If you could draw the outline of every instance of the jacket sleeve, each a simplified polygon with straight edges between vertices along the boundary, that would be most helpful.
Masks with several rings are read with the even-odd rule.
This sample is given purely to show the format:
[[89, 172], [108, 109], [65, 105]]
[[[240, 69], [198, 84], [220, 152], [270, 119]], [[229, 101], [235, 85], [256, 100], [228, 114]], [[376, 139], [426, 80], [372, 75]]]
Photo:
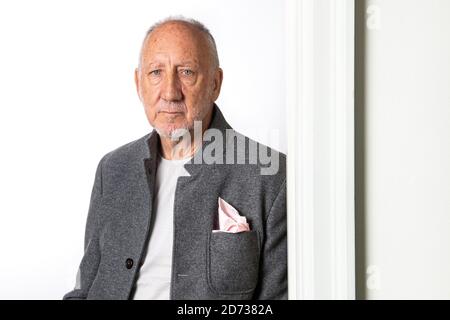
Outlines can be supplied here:
[[270, 300], [287, 299], [288, 295], [287, 278], [287, 223], [286, 192], [286, 180], [284, 180], [280, 190], [270, 210], [264, 230], [265, 234], [265, 239], [261, 254], [259, 280], [253, 299], [262, 300]]
[[85, 229], [84, 250], [84, 254], [77, 273], [75, 288], [71, 291], [64, 295], [63, 300], [75, 299], [78, 300], [86, 299], [90, 288], [96, 276], [100, 260], [99, 237], [100, 220], [102, 196], [102, 166], [105, 156], [99, 163], [96, 172], [94, 184], [92, 190], [87, 220]]

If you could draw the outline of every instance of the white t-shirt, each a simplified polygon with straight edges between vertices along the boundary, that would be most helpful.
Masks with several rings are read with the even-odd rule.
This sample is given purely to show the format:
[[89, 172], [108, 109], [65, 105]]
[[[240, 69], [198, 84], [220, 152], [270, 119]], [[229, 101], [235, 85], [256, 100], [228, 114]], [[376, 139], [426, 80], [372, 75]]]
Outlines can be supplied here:
[[166, 300], [170, 299], [170, 292], [172, 263], [174, 199], [178, 176], [189, 176], [189, 173], [185, 170], [184, 165], [190, 158], [179, 160], [167, 160], [159, 156], [156, 176], [153, 209], [154, 219], [154, 223], [150, 230], [150, 236], [144, 263], [140, 269], [136, 284], [136, 288], [133, 297], [136, 300]]

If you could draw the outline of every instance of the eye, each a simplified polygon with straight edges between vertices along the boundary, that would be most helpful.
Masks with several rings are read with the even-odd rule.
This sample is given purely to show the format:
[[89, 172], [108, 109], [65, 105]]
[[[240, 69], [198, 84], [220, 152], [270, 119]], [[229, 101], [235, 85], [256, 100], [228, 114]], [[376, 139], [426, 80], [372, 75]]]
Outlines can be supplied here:
[[155, 69], [157, 70], [153, 70], [149, 72], [149, 75], [158, 76], [161, 74], [161, 70], [159, 69]]
[[192, 76], [194, 73], [192, 70], [188, 69], [184, 69], [181, 71], [183, 75], [188, 76]]

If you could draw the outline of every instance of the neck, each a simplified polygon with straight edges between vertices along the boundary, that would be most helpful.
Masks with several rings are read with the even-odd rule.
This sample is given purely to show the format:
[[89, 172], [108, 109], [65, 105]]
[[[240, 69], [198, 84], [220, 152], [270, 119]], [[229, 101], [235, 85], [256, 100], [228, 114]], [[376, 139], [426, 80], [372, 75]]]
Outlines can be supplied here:
[[[168, 160], [179, 160], [192, 157], [198, 149], [202, 144], [202, 139], [200, 141], [196, 141], [193, 130], [190, 130], [189, 133], [182, 137], [177, 140], [173, 140], [167, 137], [160, 137], [161, 147], [161, 153], [164, 158]], [[212, 107], [206, 117], [202, 121], [202, 137], [204, 133], [209, 126], [211, 121], [212, 115]]]
[[[197, 149], [193, 139], [189, 139], [187, 135], [182, 137], [176, 141], [169, 139], [171, 138], [166, 138], [160, 137], [161, 145], [161, 154], [165, 159], [170, 160], [179, 160], [191, 157]], [[191, 137], [192, 135], [191, 131], [190, 133]]]

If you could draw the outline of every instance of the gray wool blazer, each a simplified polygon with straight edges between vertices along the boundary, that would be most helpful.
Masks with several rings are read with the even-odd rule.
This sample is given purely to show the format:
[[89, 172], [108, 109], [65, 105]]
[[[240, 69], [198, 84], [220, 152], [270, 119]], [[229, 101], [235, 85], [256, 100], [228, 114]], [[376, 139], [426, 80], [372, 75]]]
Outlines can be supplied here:
[[[286, 155], [269, 148], [273, 155], [279, 156], [279, 169], [275, 175], [261, 175], [260, 169], [265, 165], [258, 159], [257, 163], [249, 161], [249, 153], [246, 147], [244, 164], [195, 163], [191, 161], [184, 165], [190, 176], [178, 178], [174, 207], [174, 234], [172, 272], [170, 294], [170, 299], [287, 299], [286, 181]], [[85, 232], [84, 254], [79, 267], [75, 289], [64, 295], [63, 299], [132, 299], [140, 267], [143, 263], [153, 215], [152, 205], [159, 141], [159, 135], [154, 131], [107, 154], [99, 162], [92, 191]], [[218, 197], [223, 198], [247, 218], [251, 231], [236, 233], [212, 233], [218, 215]], [[225, 133], [226, 129], [232, 129], [226, 121], [218, 107], [215, 105], [210, 127]], [[203, 142], [203, 150], [211, 144], [223, 143], [223, 154], [234, 151], [235, 145], [229, 141], [211, 140]], [[245, 139], [246, 146], [256, 142], [234, 131], [237, 137]]]

